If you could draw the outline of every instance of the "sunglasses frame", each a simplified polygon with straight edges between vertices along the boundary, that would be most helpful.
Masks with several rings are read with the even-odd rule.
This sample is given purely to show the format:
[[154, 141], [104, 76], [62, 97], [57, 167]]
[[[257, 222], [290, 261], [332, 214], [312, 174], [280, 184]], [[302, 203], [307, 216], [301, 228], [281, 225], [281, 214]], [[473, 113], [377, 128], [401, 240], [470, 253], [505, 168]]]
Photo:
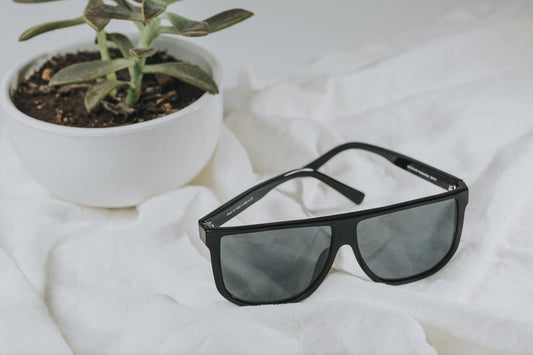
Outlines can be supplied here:
[[[232, 303], [239, 305], [252, 305], [289, 303], [302, 301], [313, 293], [325, 279], [340, 248], [345, 245], [350, 245], [361, 268], [371, 280], [392, 285], [399, 285], [420, 280], [437, 272], [453, 257], [459, 245], [469, 193], [467, 185], [460, 179], [409, 157], [383, 148], [363, 143], [354, 142], [344, 144], [333, 149], [304, 167], [284, 173], [252, 187], [199, 220], [200, 237], [210, 250], [212, 267], [216, 286], [220, 294]], [[325, 175], [316, 170], [334, 156], [347, 149], [361, 149], [379, 154], [403, 169], [448, 190], [443, 193], [377, 208], [313, 218], [231, 227], [219, 227], [250, 206], [279, 184], [297, 177], [313, 177], [318, 178], [358, 204], [362, 202], [364, 194]], [[228, 235], [313, 226], [329, 226], [332, 232], [329, 253], [323, 269], [305, 290], [290, 298], [268, 302], [251, 302], [234, 297], [225, 287], [222, 272], [220, 253], [221, 238]], [[412, 276], [394, 280], [381, 278], [372, 272], [364, 260], [358, 247], [357, 228], [358, 223], [370, 218], [452, 199], [456, 202], [455, 232], [450, 248], [443, 258], [430, 269]]]

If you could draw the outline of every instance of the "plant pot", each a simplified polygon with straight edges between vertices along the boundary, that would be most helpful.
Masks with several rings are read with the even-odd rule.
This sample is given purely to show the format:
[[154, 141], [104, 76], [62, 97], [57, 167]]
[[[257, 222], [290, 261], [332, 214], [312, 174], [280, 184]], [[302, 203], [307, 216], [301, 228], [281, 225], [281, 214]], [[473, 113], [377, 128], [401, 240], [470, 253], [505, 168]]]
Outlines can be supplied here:
[[[4, 80], [0, 97], [9, 122], [10, 136], [18, 156], [30, 175], [55, 196], [65, 200], [97, 207], [127, 207], [136, 205], [148, 198], [180, 187], [195, 177], [208, 161], [217, 144], [221, 128], [223, 112], [221, 95], [205, 94], [189, 106], [168, 116], [126, 126], [106, 128], [82, 128], [61, 126], [37, 120], [19, 111], [12, 102], [11, 95], [19, 82], [30, 75], [32, 71], [51, 56], [46, 53], [12, 70]], [[220, 86], [221, 76], [220, 65], [214, 56], [200, 47], [183, 40], [161, 37], [153, 44], [179, 59], [196, 64], [212, 75], [216, 83]], [[93, 44], [61, 48], [55, 52], [65, 53], [85, 49], [98, 49]]]

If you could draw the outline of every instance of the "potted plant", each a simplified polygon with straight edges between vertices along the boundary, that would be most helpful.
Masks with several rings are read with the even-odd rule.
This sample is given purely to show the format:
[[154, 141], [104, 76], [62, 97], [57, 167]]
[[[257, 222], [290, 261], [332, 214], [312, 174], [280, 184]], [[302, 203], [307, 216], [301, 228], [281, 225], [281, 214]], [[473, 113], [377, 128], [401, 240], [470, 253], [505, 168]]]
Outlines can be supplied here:
[[[43, 54], [13, 69], [4, 80], [1, 97], [3, 107], [8, 114], [10, 136], [19, 157], [29, 173], [52, 194], [65, 200], [98, 207], [125, 207], [135, 205], [150, 197], [179, 187], [191, 180], [205, 165], [215, 149], [222, 123], [222, 100], [219, 94], [221, 72], [219, 62], [206, 50], [173, 36], [204, 36], [231, 26], [252, 16], [251, 12], [240, 9], [228, 10], [202, 21], [190, 20], [168, 10], [167, 6], [179, 0], [117, 0], [107, 3], [102, 0], [89, 0], [80, 16], [73, 19], [42, 24], [31, 28], [21, 35], [20, 40], [26, 40], [52, 30], [87, 24], [95, 31], [96, 42], [57, 49], [59, 55]], [[135, 39], [119, 33], [106, 33], [106, 25], [113, 20], [131, 21], [139, 31]], [[55, 0], [14, 0], [25, 4]]]

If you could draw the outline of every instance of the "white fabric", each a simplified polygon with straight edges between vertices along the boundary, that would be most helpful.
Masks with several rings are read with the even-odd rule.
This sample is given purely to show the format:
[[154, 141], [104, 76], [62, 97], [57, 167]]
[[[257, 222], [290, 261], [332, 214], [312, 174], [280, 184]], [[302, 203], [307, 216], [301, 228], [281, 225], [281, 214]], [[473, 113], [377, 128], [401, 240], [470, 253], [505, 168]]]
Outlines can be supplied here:
[[[458, 11], [436, 23], [378, 43], [328, 55], [311, 63], [293, 76], [270, 82], [258, 80], [251, 69], [243, 74], [239, 86], [227, 95], [226, 125], [217, 150], [208, 166], [191, 185], [152, 199], [133, 209], [119, 210], [92, 209], [53, 199], [25, 174], [13, 151], [4, 128], [0, 129], [0, 353], [216, 353], [303, 354], [314, 353], [532, 353], [533, 347], [533, 236], [531, 230], [533, 200], [533, 11], [524, 3], [506, 4], [504, 8], [493, 6]], [[445, 268], [428, 279], [398, 287], [371, 282], [356, 264], [352, 251], [343, 246], [330, 275], [312, 296], [299, 304], [240, 308], [226, 301], [216, 292], [207, 248], [199, 240], [196, 220], [242, 190], [267, 177], [303, 165], [329, 149], [345, 141], [361, 141], [376, 144], [407, 154], [465, 179], [471, 190], [462, 240], [457, 254]], [[368, 153], [350, 152], [326, 165], [325, 172], [367, 193], [363, 205], [355, 206], [319, 183], [304, 180], [286, 184], [243, 213], [235, 223], [255, 223], [369, 208], [438, 192], [437, 188]]]

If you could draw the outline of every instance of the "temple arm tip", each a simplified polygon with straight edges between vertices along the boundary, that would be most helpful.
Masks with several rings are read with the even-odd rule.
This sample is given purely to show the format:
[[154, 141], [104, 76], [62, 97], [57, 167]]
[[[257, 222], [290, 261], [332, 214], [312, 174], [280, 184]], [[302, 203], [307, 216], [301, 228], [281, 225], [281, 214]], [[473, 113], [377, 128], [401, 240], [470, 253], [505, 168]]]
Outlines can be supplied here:
[[354, 194], [353, 198], [350, 198], [354, 203], [358, 205], [362, 203], [364, 201], [365, 195], [363, 192], [353, 189], [359, 194]]

